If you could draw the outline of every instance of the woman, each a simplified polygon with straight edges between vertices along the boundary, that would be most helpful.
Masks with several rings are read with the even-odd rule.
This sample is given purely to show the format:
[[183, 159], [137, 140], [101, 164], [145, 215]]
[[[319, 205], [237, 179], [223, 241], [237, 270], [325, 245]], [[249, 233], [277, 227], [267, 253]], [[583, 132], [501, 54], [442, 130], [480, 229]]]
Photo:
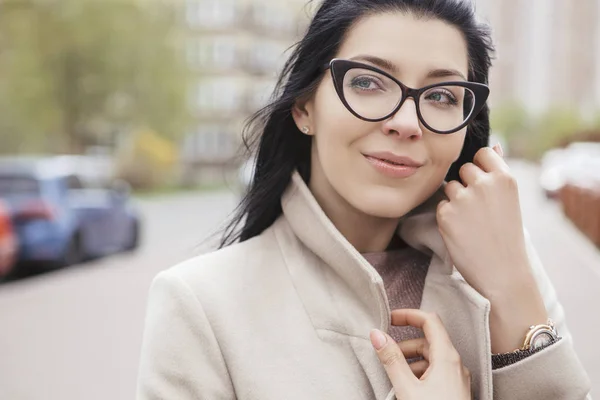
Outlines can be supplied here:
[[257, 115], [249, 130], [258, 134], [257, 166], [251, 187], [219, 250], [186, 262], [160, 274], [151, 287], [138, 390], [139, 399], [470, 399], [583, 399], [589, 391], [589, 382], [574, 352], [555, 293], [523, 231], [516, 184], [498, 148], [486, 148], [489, 132], [487, 101], [491, 45], [487, 31], [477, 23], [471, 7], [461, 0], [325, 0], [285, 67], [279, 83], [282, 89], [272, 104]]

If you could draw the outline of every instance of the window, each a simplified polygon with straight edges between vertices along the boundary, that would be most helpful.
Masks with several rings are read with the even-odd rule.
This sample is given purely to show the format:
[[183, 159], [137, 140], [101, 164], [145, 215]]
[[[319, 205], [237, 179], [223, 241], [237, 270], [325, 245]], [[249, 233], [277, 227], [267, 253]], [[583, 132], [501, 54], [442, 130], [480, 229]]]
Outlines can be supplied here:
[[255, 84], [252, 88], [252, 92], [250, 94], [250, 106], [256, 111], [260, 109], [266, 105], [275, 87], [274, 82], [268, 81]]
[[239, 108], [242, 94], [242, 88], [238, 82], [229, 78], [217, 78], [211, 80], [201, 81], [196, 84], [195, 93], [195, 104], [191, 105], [205, 112], [216, 111], [232, 112]]
[[183, 147], [182, 152], [187, 161], [203, 159], [206, 160], [221, 160], [230, 158], [235, 152], [236, 146], [227, 126], [215, 124], [209, 124], [205, 125], [201, 125], [192, 130], [183, 141]]
[[186, 7], [186, 19], [190, 27], [207, 27], [205, 28], [227, 26], [234, 24], [236, 19], [236, 10], [239, 7], [236, 0], [187, 0]]
[[218, 37], [214, 39], [212, 51], [213, 60], [212, 61], [213, 65], [219, 68], [231, 68], [235, 67], [236, 61], [236, 42], [235, 38], [227, 37]]
[[286, 47], [280, 44], [275, 42], [262, 41], [256, 43], [252, 52], [250, 62], [253, 67], [263, 71], [271, 71], [280, 69], [280, 64], [283, 60], [283, 57]]
[[235, 68], [237, 64], [237, 43], [235, 37], [226, 37], [206, 38], [193, 38], [189, 40], [187, 47], [187, 53], [188, 65], [194, 68]]
[[200, 25], [200, 17], [202, 13], [202, 9], [201, 6], [203, 2], [202, 0], [186, 0], [186, 19], [189, 26], [195, 27]]
[[10, 196], [15, 195], [24, 196], [38, 196], [40, 191], [39, 183], [36, 179], [27, 176], [11, 175], [5, 175], [0, 178], [0, 196]]
[[74, 175], [69, 175], [66, 179], [66, 183], [68, 190], [84, 189], [84, 186], [81, 180], [78, 176]]
[[274, 3], [268, 5], [259, 3], [252, 6], [252, 19], [255, 26], [265, 31], [283, 34], [294, 33], [295, 31], [297, 22], [295, 16], [287, 6], [279, 6]]

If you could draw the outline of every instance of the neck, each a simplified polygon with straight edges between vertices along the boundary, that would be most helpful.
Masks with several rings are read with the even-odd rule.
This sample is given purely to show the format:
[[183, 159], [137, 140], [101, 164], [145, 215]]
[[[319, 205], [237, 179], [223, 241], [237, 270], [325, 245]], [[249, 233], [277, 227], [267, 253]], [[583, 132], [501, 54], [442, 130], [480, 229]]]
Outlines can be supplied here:
[[324, 212], [340, 232], [357, 251], [361, 253], [372, 253], [385, 251], [389, 246], [396, 232], [399, 221], [399, 218], [392, 219], [375, 217], [362, 213], [350, 204], [335, 191], [328, 182], [323, 173], [312, 173], [310, 182], [308, 186]]

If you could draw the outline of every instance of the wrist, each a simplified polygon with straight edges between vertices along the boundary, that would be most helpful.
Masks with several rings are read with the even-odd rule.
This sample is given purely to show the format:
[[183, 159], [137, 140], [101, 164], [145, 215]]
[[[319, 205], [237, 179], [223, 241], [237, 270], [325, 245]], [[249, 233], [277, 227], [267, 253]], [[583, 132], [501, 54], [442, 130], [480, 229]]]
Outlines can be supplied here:
[[527, 332], [532, 325], [545, 324], [548, 319], [548, 315], [543, 300], [536, 283], [534, 279], [533, 282], [523, 281], [515, 281], [515, 284], [510, 288], [506, 288], [503, 294], [497, 293], [490, 299], [491, 304], [490, 321], [490, 329], [493, 353], [506, 353], [517, 349], [522, 346]]
[[539, 293], [539, 289], [535, 278], [529, 264], [522, 267], [515, 268], [511, 271], [498, 267], [493, 270], [500, 272], [491, 277], [481, 289], [481, 294], [493, 303], [501, 304], [518, 303], [518, 300], [528, 296], [532, 293]]

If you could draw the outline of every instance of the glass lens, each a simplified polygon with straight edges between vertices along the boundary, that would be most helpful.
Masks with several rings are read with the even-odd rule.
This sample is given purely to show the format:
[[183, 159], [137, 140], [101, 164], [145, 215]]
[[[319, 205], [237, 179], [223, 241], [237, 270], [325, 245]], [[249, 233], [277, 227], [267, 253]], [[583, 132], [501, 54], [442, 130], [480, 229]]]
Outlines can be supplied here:
[[470, 90], [461, 86], [447, 85], [427, 89], [421, 96], [419, 102], [421, 114], [424, 121], [432, 128], [439, 131], [450, 131], [462, 125], [470, 116], [474, 109], [475, 103], [475, 94]]
[[343, 86], [344, 96], [349, 106], [358, 114], [364, 118], [371, 119], [376, 119], [384, 117], [393, 111], [396, 106], [400, 103], [402, 96], [402, 91], [399, 85], [389, 78], [381, 74], [370, 70], [358, 68], [354, 68], [347, 71], [344, 78]]

